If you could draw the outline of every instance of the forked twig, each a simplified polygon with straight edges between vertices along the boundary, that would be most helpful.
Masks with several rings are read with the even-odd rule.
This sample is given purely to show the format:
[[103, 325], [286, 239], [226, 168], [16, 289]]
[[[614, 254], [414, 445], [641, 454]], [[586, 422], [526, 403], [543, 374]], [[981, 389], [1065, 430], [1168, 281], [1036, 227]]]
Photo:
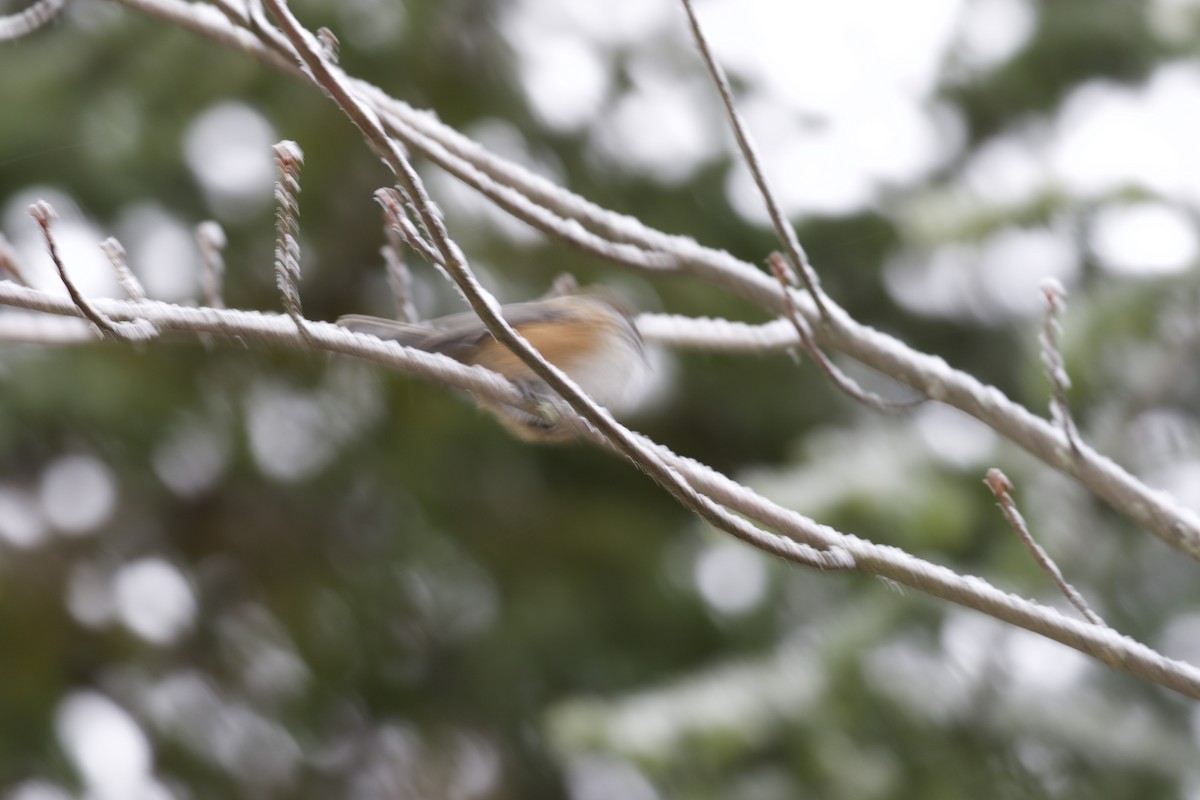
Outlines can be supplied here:
[[906, 401], [892, 401], [865, 389], [839, 369], [825, 354], [816, 343], [806, 322], [796, 309], [791, 290], [796, 276], [782, 255], [776, 252], [768, 256], [768, 262], [783, 291], [786, 315], [796, 331], [804, 350], [838, 389], [852, 398], [878, 411], [890, 413], [902, 413], [922, 403], [928, 398], [919, 397]]
[[20, 265], [17, 253], [6, 238], [0, 233], [0, 273], [6, 273], [17, 283], [23, 286], [30, 286], [29, 280], [25, 276], [24, 271]]
[[413, 297], [413, 277], [404, 257], [404, 241], [400, 234], [390, 223], [385, 228], [389, 242], [380, 249], [384, 259], [388, 283], [392, 293], [398, 319], [404, 322], [414, 323], [420, 319]]
[[389, 236], [395, 236], [401, 244], [406, 245], [441, 270], [445, 270], [445, 260], [438, 250], [416, 226], [406, 212], [408, 205], [399, 191], [392, 187], [384, 187], [375, 191], [373, 196], [384, 212]]
[[52, 222], [57, 218], [57, 214], [51, 205], [42, 199], [29, 206], [29, 211], [41, 230], [52, 261], [72, 301], [79, 310], [98, 330], [102, 336], [108, 336], [116, 339], [134, 341], [146, 341], [156, 337], [158, 332], [154, 325], [145, 319], [134, 319], [127, 321], [118, 321], [110, 319], [96, 308], [79, 290], [68, 274], [59, 254], [56, 241], [51, 230]]
[[1108, 627], [1101, 617], [1092, 610], [1083, 597], [1064, 577], [1061, 571], [1050, 556], [1033, 538], [1011, 495], [1013, 485], [1006, 475], [997, 468], [989, 469], [983, 482], [996, 497], [998, 504], [1010, 526], [1025, 546], [1031, 553], [1041, 569], [1046, 572], [1071, 604], [1075, 606], [1088, 621], [1096, 625]]
[[127, 263], [125, 249], [115, 237], [110, 237], [101, 242], [100, 247], [113, 267], [120, 285], [130, 299], [136, 301], [141, 301], [147, 299], [146, 291]]

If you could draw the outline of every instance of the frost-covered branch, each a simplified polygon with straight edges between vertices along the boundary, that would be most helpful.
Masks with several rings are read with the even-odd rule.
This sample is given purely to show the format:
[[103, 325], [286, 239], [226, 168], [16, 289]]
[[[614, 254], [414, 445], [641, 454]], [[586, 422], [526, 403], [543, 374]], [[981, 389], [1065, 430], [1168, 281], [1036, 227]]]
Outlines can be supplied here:
[[[1146, 646], [1108, 629], [1067, 617], [1060, 611], [1003, 591], [980, 578], [964, 576], [894, 548], [847, 535], [779, 505], [717, 471], [633, 433], [659, 459], [712, 501], [757, 523], [763, 549], [784, 557], [802, 545], [818, 555], [847, 554], [841, 568], [887, 579], [938, 598], [945, 599], [1051, 638], [1120, 670], [1200, 700], [1200, 669], [1165, 657]], [[90, 303], [111, 320], [145, 319], [166, 335], [161, 339], [195, 339], [209, 334], [229, 340], [287, 347], [305, 352], [327, 352], [360, 358], [446, 387], [460, 389], [498, 403], [527, 408], [528, 397], [501, 376], [479, 367], [469, 367], [437, 354], [426, 353], [320, 321], [306, 320], [303, 332], [288, 315], [226, 309], [185, 307], [163, 302], [95, 298]], [[47, 313], [35, 315], [0, 313], [0, 340], [58, 342], [101, 341], [99, 334], [81, 323], [85, 315], [70, 299], [0, 280], [0, 305]], [[585, 439], [612, 450], [612, 443], [561, 403], [554, 410]]]
[[[1059, 612], [1003, 592], [988, 583], [833, 530], [771, 502], [717, 472], [668, 451], [621, 426], [541, 357], [498, 315], [495, 301], [480, 287], [408, 161], [408, 151], [420, 155], [482, 192], [500, 207], [561, 240], [622, 265], [705, 280], [778, 315], [796, 315], [760, 326], [720, 320], [694, 320], [663, 315], [643, 315], [638, 324], [648, 337], [673, 344], [755, 352], [794, 348], [806, 323], [820, 347], [837, 350], [899, 380], [928, 397], [961, 408], [1048, 463], [1075, 477], [1100, 497], [1164, 539], [1200, 560], [1200, 518], [1168, 497], [1155, 492], [1080, 441], [1073, 451], [1062, 430], [960, 370], [861, 324], [827, 298], [821, 315], [809, 294], [785, 287], [751, 264], [683, 237], [657, 232], [634, 219], [604, 209], [490, 153], [435, 118], [346, 75], [330, 60], [328, 48], [296, 23], [281, 0], [267, 2], [284, 33], [270, 26], [254, 3], [247, 14], [179, 0], [113, 0], [185, 27], [256, 58], [327, 92], [351, 118], [394, 174], [422, 229], [413, 231], [450, 275], [487, 327], [566, 400], [554, 409], [586, 439], [632, 458], [668, 491], [709, 522], [789, 560], [821, 568], [851, 569], [890, 580], [979, 610], [1072, 646], [1124, 671], [1200, 699], [1200, 669], [1167, 658], [1112, 631], [1065, 617]], [[29, 325], [27, 340], [97, 336], [78, 319], [125, 325], [139, 320], [165, 336], [209, 334], [315, 352], [334, 352], [366, 359], [509, 405], [527, 409], [530, 398], [497, 374], [303, 317], [298, 302], [289, 316], [210, 308], [191, 308], [156, 302], [60, 297], [0, 281], [0, 303], [75, 318], [59, 329]], [[17, 339], [26, 322], [0, 318]]]

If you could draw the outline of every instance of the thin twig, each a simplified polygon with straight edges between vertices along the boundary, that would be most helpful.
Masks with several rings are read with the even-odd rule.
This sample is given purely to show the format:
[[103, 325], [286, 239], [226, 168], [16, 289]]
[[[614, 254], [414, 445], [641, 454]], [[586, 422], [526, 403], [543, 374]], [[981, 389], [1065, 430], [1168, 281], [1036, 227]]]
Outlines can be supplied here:
[[393, 189], [379, 189], [374, 195], [384, 212], [384, 228], [388, 243], [381, 250], [385, 263], [388, 282], [393, 295], [398, 317], [401, 321], [415, 322], [420, 319], [412, 296], [413, 278], [404, 256], [404, 249], [409, 237], [402, 229], [397, 217], [403, 215], [399, 193]]
[[794, 562], [821, 569], [850, 569], [854, 562], [843, 549], [822, 551], [788, 540], [782, 540], [736, 516], [705, 495], [694, 490], [680, 474], [663, 463], [629, 431], [614, 420], [611, 414], [591, 400], [565, 373], [545, 360], [500, 314], [498, 301], [478, 282], [457, 244], [453, 242], [421, 179], [398, 144], [387, 135], [376, 115], [358, 98], [337, 69], [323, 59], [318, 42], [296, 20], [283, 0], [264, 1], [320, 86], [335, 100], [394, 172], [402, 189], [415, 205], [421, 221], [446, 264], [446, 268], [471, 307], [491, 333], [535, 372], [546, 384], [653, 479], [681, 503], [709, 523], [761, 549]]
[[404, 259], [402, 242], [399, 236], [391, 232], [392, 228], [388, 226], [389, 235], [394, 241], [381, 248], [381, 253], [385, 261], [386, 274], [396, 308], [397, 320], [412, 323], [419, 321], [419, 315], [413, 297], [413, 280], [412, 273]]
[[1006, 475], [997, 468], [989, 469], [983, 482], [995, 496], [1002, 511], [1010, 526], [1033, 556], [1041, 569], [1046, 572], [1071, 604], [1075, 606], [1086, 619], [1093, 624], [1108, 627], [1102, 618], [1091, 609], [1083, 597], [1064, 577], [1061, 571], [1050, 556], [1033, 538], [1011, 495], [1013, 485]]
[[1054, 278], [1045, 278], [1039, 286], [1047, 303], [1042, 332], [1039, 337], [1041, 360], [1051, 387], [1052, 394], [1050, 404], [1051, 418], [1062, 430], [1073, 452], [1079, 453], [1079, 435], [1065, 395], [1071, 384], [1060, 346], [1062, 331], [1061, 319], [1066, 309], [1066, 291], [1061, 282]]
[[790, 288], [796, 277], [782, 255], [776, 252], [767, 258], [773, 273], [780, 284], [786, 301], [786, 316], [793, 326], [805, 351], [838, 389], [852, 398], [878, 411], [890, 413], [904, 412], [924, 402], [928, 398], [920, 397], [906, 401], [892, 401], [865, 389], [834, 365], [816, 343], [807, 324], [796, 309]]
[[100, 247], [113, 267], [120, 285], [130, 299], [136, 301], [141, 301], [147, 299], [146, 291], [136, 276], [128, 265], [125, 249], [115, 237], [110, 237], [101, 242]]
[[262, 0], [247, 0], [247, 8], [250, 19], [249, 30], [258, 36], [263, 43], [280, 54], [291, 59], [306, 77], [312, 81], [312, 76], [306, 65], [287, 38], [267, 20]]
[[277, 285], [284, 309], [293, 320], [299, 329], [303, 330], [306, 322], [303, 313], [299, 290], [300, 272], [300, 254], [298, 236], [298, 215], [299, 169], [303, 161], [303, 153], [295, 142], [284, 140], [273, 146], [279, 175], [275, 185], [276, 217], [275, 269]]
[[219, 223], [209, 220], [198, 224], [195, 229], [195, 236], [199, 248], [204, 269], [201, 275], [201, 283], [206, 303], [212, 308], [224, 308], [223, 289], [225, 265], [222, 251], [228, 242], [225, 233]]
[[19, 257], [7, 238], [0, 234], [0, 273], [7, 273], [17, 283], [23, 286], [31, 286], [19, 262]]
[[22, 12], [0, 17], [0, 41], [6, 41], [18, 39], [35, 31], [47, 24], [61, 13], [66, 4], [67, 0], [40, 0]]
[[405, 210], [412, 207], [406, 203], [398, 190], [392, 187], [385, 187], [374, 191], [373, 197], [383, 210], [389, 238], [394, 236], [399, 244], [406, 245], [441, 271], [448, 280], [452, 280], [445, 270], [445, 259], [437, 249], [416, 226]]
[[783, 245], [791, 266], [796, 271], [823, 318], [827, 315], [819, 279], [798, 239], [794, 229], [786, 219], [762, 169], [756, 148], [735, 105], [730, 85], [722, 67], [715, 59], [695, 12], [691, 0], [681, 0], [689, 21], [691, 30], [700, 54], [719, 93], [727, 115], [744, 159], [764, 200], [777, 235]]
[[102, 336], [108, 336], [116, 339], [143, 342], [154, 338], [159, 334], [154, 325], [144, 319], [138, 318], [127, 321], [114, 321], [96, 309], [79, 290], [69, 276], [59, 255], [56, 241], [51, 230], [52, 223], [57, 217], [57, 213], [49, 203], [40, 199], [29, 207], [29, 212], [41, 229], [52, 260], [71, 299], [82, 315], [95, 325]]

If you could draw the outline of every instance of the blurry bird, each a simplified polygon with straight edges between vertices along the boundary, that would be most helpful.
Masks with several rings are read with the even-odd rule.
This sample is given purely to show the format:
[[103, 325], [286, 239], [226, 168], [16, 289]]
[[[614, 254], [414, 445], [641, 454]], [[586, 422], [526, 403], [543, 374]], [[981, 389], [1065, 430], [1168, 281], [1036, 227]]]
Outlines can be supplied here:
[[[602, 288], [591, 287], [574, 293], [501, 306], [502, 316], [551, 363], [561, 369], [595, 401], [613, 411], [627, 407], [635, 398], [647, 368], [643, 343], [628, 309], [614, 296]], [[343, 316], [336, 323], [356, 332], [367, 333], [425, 351], [444, 354], [465, 364], [482, 366], [506, 377], [534, 399], [554, 394], [540, 377], [504, 345], [495, 340], [475, 314], [467, 312], [434, 319], [421, 323], [406, 323], [363, 315]], [[525, 440], [549, 442], [570, 440], [570, 431], [554, 421], [505, 404], [500, 404], [476, 397], [481, 406], [493, 413], [512, 433]]]

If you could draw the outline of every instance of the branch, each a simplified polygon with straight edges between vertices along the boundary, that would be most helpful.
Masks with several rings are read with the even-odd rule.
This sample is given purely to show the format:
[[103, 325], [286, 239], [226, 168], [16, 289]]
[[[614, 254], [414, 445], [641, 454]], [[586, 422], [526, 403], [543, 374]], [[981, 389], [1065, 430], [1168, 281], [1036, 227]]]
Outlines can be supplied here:
[[[630, 450], [654, 454], [648, 464], [704, 493], [705, 503], [722, 502], [766, 524], [792, 525], [805, 546], [839, 548], [814, 555], [833, 558], [841, 568], [848, 565], [981, 610], [1071, 645], [1114, 666], [1195, 697], [1200, 697], [1200, 672], [1111, 632], [1065, 618], [1051, 610], [1010, 596], [981, 581], [911, 558], [903, 553], [840, 534], [757, 497], [725, 478], [671, 456], [611, 421], [605, 412], [570, 394], [574, 387], [529, 353], [530, 364], [579, 411], [594, 427], [577, 423], [584, 434], [627, 455]], [[670, 264], [671, 269], [720, 285], [778, 314], [787, 307], [777, 286], [759, 270], [725, 253], [704, 249], [692, 240], [652, 231], [631, 218], [609, 212], [493, 156], [439, 122], [324, 64], [315, 43], [316, 67], [306, 54], [308, 69], [327, 71], [317, 82], [327, 90], [352, 90], [338, 99], [356, 122], [366, 122], [364, 132], [392, 166], [409, 167], [402, 151], [386, 134], [393, 133], [413, 150], [429, 157], [469, 182], [480, 175], [506, 188], [497, 203], [526, 203], [565, 223], [557, 234], [578, 245], [575, 230]], [[931, 396], [959, 405], [1005, 433], [1005, 425], [1017, 433], [1009, 437], [1097, 490], [1117, 491], [1145, 492], [1151, 521], [1160, 513], [1184, 543], [1200, 528], [1194, 515], [1180, 514], [1170, 499], [1159, 497], [1105, 459], [1082, 446], [1078, 458], [1059, 464], [1054, 449], [1063, 447], [1060, 432], [975, 379], [854, 321], [831, 302], [816, 339], [919, 388], [929, 386]], [[210, 309], [187, 309], [160, 303], [96, 300], [93, 308], [114, 320], [143, 318], [165, 330], [186, 330], [262, 339], [309, 350], [315, 347], [367, 358], [450, 384], [523, 408], [528, 401], [513, 385], [488, 372], [321, 323], [306, 321], [309, 341], [287, 317]], [[240, 49], [294, 76], [307, 73], [219, 13], [175, 0], [117, 0], [171, 20]], [[0, 283], [0, 301], [82, 318], [83, 307], [8, 283]], [[476, 291], [465, 263], [447, 262], [465, 270], [467, 298], [477, 300], [493, 333], [525, 359], [524, 343], [495, 318], [490, 296]], [[434, 208], [414, 187], [405, 187], [429, 231], [443, 234]], [[787, 299], [807, 321], [817, 316], [812, 300], [790, 290]], [[447, 235], [435, 247], [462, 259]], [[658, 317], [677, 332], [688, 328], [673, 318]], [[747, 332], [777, 328], [747, 326], [735, 328], [738, 337]], [[712, 329], [717, 321], [697, 321], [696, 328]], [[563, 409], [564, 419], [574, 420], [573, 411]], [[1137, 519], [1140, 509], [1122, 509]], [[785, 331], [795, 347], [795, 331]], [[1116, 477], [1117, 489], [1105, 484]], [[424, 217], [434, 212], [435, 225]]]
[[[892, 548], [846, 535], [778, 505], [712, 469], [640, 437], [642, 443], [704, 494], [796, 541], [828, 553], [843, 551], [852, 557], [855, 571], [888, 579], [930, 595], [961, 604], [1061, 642], [1118, 669], [1200, 700], [1200, 669], [1164, 657], [1149, 648], [1108, 629], [1075, 621], [1052, 609], [999, 590], [981, 579], [960, 575]], [[117, 321], [143, 317], [163, 331], [196, 335], [214, 334], [232, 341], [255, 341], [310, 352], [317, 350], [362, 358], [425, 380], [477, 394], [499, 403], [528, 408], [528, 397], [507, 380], [480, 367], [468, 367], [444, 356], [418, 351], [324, 322], [306, 320], [307, 337], [287, 315], [221, 309], [184, 307], [153, 300], [138, 302], [97, 298], [94, 302], [100, 312]], [[0, 283], [0, 304], [80, 318], [83, 311], [65, 298], [9, 283]], [[577, 428], [589, 441], [613, 450], [613, 444], [579, 420]], [[13, 315], [0, 315], [0, 334]], [[789, 544], [778, 541], [769, 553], [787, 549]], [[572, 419], [569, 407], [562, 408], [565, 419]], [[29, 319], [32, 331], [35, 322], [56, 321]]]
[[40, 0], [22, 12], [0, 17], [0, 41], [14, 40], [26, 36], [47, 24], [61, 13], [66, 4], [67, 0]]
[[[941, 358], [916, 351], [893, 337], [855, 321], [826, 297], [826, 323], [813, 331], [817, 341], [887, 375], [934, 399], [952, 406], [976, 418], [1049, 465], [1074, 478], [1102, 500], [1173, 547], [1200, 561], [1200, 516], [1164, 493], [1151, 489], [1107, 457], [1082, 444], [1074, 454], [1055, 427], [967, 373], [950, 368]], [[627, 243], [672, 260], [675, 270], [712, 283], [777, 315], [787, 312], [775, 282], [753, 266], [725, 252], [703, 247], [688, 237], [669, 235], [647, 227], [636, 219], [607, 210], [515, 164], [501, 159], [425, 112], [418, 111], [361, 81], [356, 88], [378, 109], [389, 131], [402, 139], [405, 144], [492, 199], [505, 210], [519, 216], [520, 210], [504, 195], [495, 193], [475, 179], [480, 174], [518, 190], [525, 201], [533, 202], [612, 241]], [[805, 297], [792, 296], [796, 309], [810, 321], [817, 315]], [[783, 350], [800, 343], [793, 337]], [[758, 344], [744, 341], [750, 349], [758, 350]], [[576, 240], [563, 237], [565, 242], [579, 246]]]
[[[1200, 668], [1166, 658], [1142, 644], [1107, 629], [1073, 620], [1055, 610], [1002, 591], [979, 578], [964, 576], [901, 551], [844, 534], [775, 503], [697, 461], [679, 455], [636, 434], [630, 434], [699, 492], [787, 538], [754, 528], [761, 541], [754, 544], [791, 561], [801, 547], [820, 555], [848, 553], [851, 570], [888, 579], [936, 597], [969, 607], [1053, 639], [1103, 661], [1110, 666], [1200, 700]], [[97, 311], [114, 320], [144, 319], [163, 332], [200, 336], [211, 334], [236, 342], [253, 341], [310, 352], [316, 350], [361, 358], [413, 376], [531, 411], [527, 394], [500, 376], [480, 367], [469, 367], [442, 355], [422, 352], [324, 322], [305, 320], [303, 333], [287, 315], [223, 309], [184, 307], [153, 300], [137, 302], [101, 298], [93, 301]], [[82, 309], [59, 296], [9, 283], [0, 283], [0, 304], [82, 319]], [[24, 340], [77, 341], [81, 333], [91, 340], [98, 338], [69, 319], [58, 320], [44, 316], [25, 319], [30, 333], [42, 332], [42, 337], [26, 336]], [[555, 410], [588, 441], [618, 453], [616, 445], [563, 406]], [[5, 326], [16, 314], [0, 315], [0, 338], [9, 339]]]
[[413, 201], [422, 224], [428, 232], [444, 266], [477, 316], [481, 319], [491, 334], [522, 360], [559, 396], [682, 504], [714, 526], [788, 560], [823, 569], [843, 569], [853, 566], [842, 551], [821, 552], [789, 541], [763, 537], [764, 532], [733, 515], [707, 497], [695, 491], [680, 475], [662, 463], [607, 411], [590, 399], [565, 373], [545, 360], [500, 314], [498, 302], [478, 282], [457, 245], [451, 239], [422, 182], [398, 144], [387, 135], [374, 112], [356, 96], [337, 68], [325, 59], [315, 38], [297, 22], [283, 0], [264, 0], [267, 6], [317, 82], [350, 118], [397, 177], [401, 190]]
[[204, 270], [201, 276], [201, 280], [205, 298], [209, 306], [222, 309], [225, 305], [223, 298], [223, 278], [225, 267], [222, 251], [227, 241], [223, 228], [217, 222], [209, 220], [196, 225], [195, 236], [200, 251]]

